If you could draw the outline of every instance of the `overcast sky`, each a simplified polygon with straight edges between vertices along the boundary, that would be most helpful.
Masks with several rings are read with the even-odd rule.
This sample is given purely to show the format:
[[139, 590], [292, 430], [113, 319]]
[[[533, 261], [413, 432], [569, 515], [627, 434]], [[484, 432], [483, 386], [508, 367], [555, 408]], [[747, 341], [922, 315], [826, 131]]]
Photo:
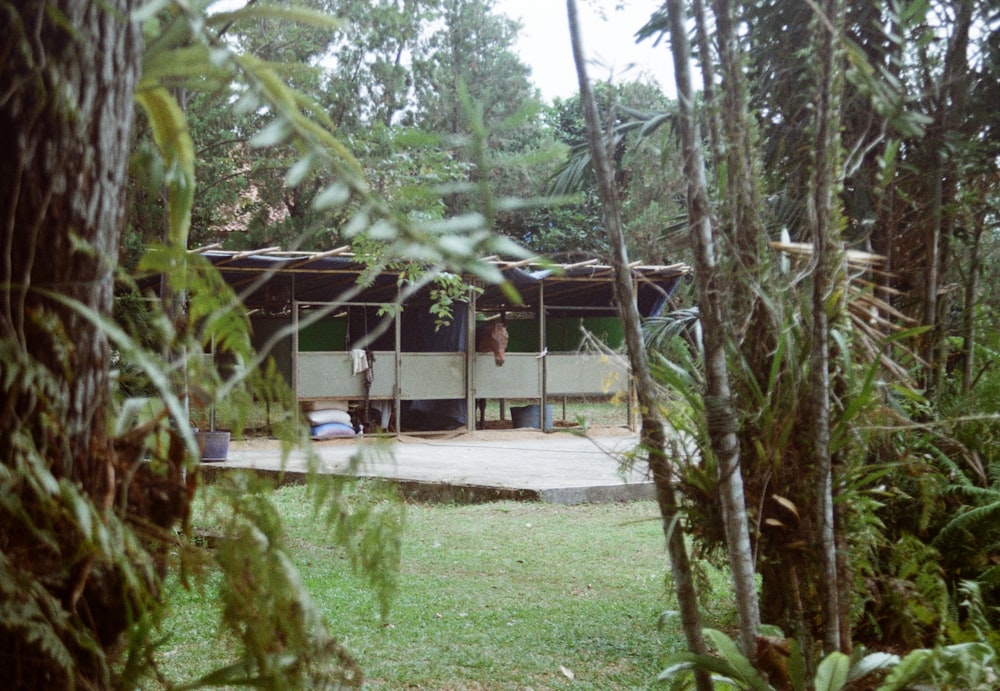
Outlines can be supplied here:
[[[675, 92], [668, 42], [662, 41], [654, 48], [650, 39], [635, 45], [634, 34], [662, 4], [662, 0], [577, 0], [584, 50], [590, 61], [588, 71], [591, 81], [607, 80], [609, 75], [616, 81], [631, 81], [644, 76], [651, 77], [667, 94]], [[577, 93], [577, 79], [570, 44], [565, 0], [496, 0], [497, 9], [512, 18], [521, 20], [524, 27], [519, 38], [518, 47], [523, 61], [532, 68], [532, 81], [540, 88], [543, 98], [567, 97]], [[601, 19], [594, 6], [604, 6], [605, 19]], [[624, 5], [624, 10], [614, 11], [615, 5]]]

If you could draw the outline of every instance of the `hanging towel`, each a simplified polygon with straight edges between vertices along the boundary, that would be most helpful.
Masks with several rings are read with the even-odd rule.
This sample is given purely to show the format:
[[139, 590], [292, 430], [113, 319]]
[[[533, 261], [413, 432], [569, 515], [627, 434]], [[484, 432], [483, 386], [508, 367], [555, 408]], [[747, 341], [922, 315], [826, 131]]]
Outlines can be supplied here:
[[367, 370], [369, 366], [366, 351], [363, 349], [353, 349], [351, 352], [353, 367], [353, 374], [357, 375]]
[[371, 408], [378, 411], [380, 415], [380, 425], [382, 429], [387, 430], [390, 424], [393, 405], [393, 401], [374, 401], [370, 403]]

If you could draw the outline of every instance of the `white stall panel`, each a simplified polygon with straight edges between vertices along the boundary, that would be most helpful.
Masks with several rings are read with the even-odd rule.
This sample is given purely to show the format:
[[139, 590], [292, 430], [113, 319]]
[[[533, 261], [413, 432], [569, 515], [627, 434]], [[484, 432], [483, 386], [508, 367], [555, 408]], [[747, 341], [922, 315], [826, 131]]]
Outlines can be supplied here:
[[541, 396], [541, 360], [533, 353], [506, 353], [504, 366], [497, 367], [492, 354], [476, 354], [475, 365], [475, 395], [480, 398], [533, 398]]
[[594, 395], [627, 392], [629, 388], [629, 370], [623, 359], [594, 354], [549, 354], [546, 359], [546, 395]]
[[464, 353], [403, 353], [401, 357], [400, 378], [400, 398], [404, 400], [425, 399], [458, 399], [465, 398], [466, 367], [466, 357]]
[[[326, 398], [346, 398], [361, 399], [365, 395], [363, 374], [354, 375], [351, 354], [345, 351], [325, 351], [323, 352], [298, 352], [297, 357], [297, 396], [301, 399]], [[374, 376], [369, 396], [375, 398], [389, 398], [393, 397], [395, 367], [394, 362], [394, 353], [390, 351], [375, 351]]]

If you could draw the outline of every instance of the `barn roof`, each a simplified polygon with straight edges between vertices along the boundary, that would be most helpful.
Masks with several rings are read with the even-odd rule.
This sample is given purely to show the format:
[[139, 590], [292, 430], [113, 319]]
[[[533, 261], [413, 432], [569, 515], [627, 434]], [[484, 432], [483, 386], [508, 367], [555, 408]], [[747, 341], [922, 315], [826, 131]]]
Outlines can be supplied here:
[[[380, 304], [393, 302], [396, 298], [401, 271], [385, 271], [375, 276], [361, 289], [359, 280], [368, 269], [345, 247], [324, 252], [283, 251], [275, 248], [236, 252], [208, 248], [196, 251], [213, 263], [242, 299], [248, 309], [275, 312], [287, 310], [292, 299], [307, 303], [351, 302]], [[507, 261], [494, 257], [485, 259], [496, 266], [521, 297], [521, 305], [515, 304], [500, 285], [487, 285], [477, 299], [477, 308], [486, 311], [537, 311], [543, 303], [548, 314], [590, 316], [616, 314], [613, 283], [613, 268], [594, 259], [570, 264], [545, 264], [537, 260]], [[691, 270], [686, 264], [650, 265], [634, 262], [629, 265], [635, 282], [639, 311], [644, 317], [658, 314], [678, 283]], [[411, 298], [410, 302], [429, 301], [426, 291]]]

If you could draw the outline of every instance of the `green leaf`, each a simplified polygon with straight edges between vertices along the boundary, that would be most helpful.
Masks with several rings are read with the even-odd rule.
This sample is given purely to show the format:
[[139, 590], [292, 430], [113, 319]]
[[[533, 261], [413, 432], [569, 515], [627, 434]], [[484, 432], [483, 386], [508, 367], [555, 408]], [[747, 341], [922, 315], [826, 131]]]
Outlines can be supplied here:
[[171, 383], [168, 370], [161, 361], [157, 360], [155, 354], [137, 342], [110, 317], [101, 313], [73, 298], [39, 288], [36, 288], [50, 299], [74, 310], [93, 324], [103, 329], [109, 340], [138, 366], [156, 389], [172, 419], [181, 425], [180, 430], [188, 450], [193, 456], [197, 456], [198, 450], [192, 431], [186, 423], [188, 419], [187, 410]]
[[898, 655], [881, 652], [867, 654], [851, 667], [848, 680], [851, 681], [861, 678], [876, 671], [885, 670], [893, 667], [899, 664], [900, 659]]
[[838, 691], [843, 688], [848, 678], [850, 667], [850, 657], [840, 652], [833, 652], [825, 657], [818, 666], [814, 684], [816, 691]]
[[225, 26], [232, 23], [266, 19], [280, 20], [333, 30], [339, 29], [341, 23], [337, 18], [328, 13], [300, 6], [289, 6], [249, 4], [245, 7], [231, 12], [219, 12], [206, 17], [206, 24], [212, 27]]
[[390, 241], [395, 240], [398, 236], [398, 230], [394, 225], [389, 222], [381, 219], [369, 227], [367, 231], [367, 235], [370, 239], [382, 241]]
[[807, 673], [805, 657], [798, 639], [793, 637], [790, 641], [790, 645], [791, 653], [788, 668], [789, 676], [792, 686], [795, 691], [804, 691], [808, 688], [807, 679]]
[[167, 6], [170, 0], [148, 0], [132, 12], [132, 21], [140, 24], [155, 17], [157, 13]]
[[738, 670], [725, 659], [712, 655], [702, 655], [685, 651], [669, 656], [665, 661], [667, 665], [656, 678], [660, 681], [675, 681], [692, 672], [696, 669], [701, 669], [712, 674], [716, 683], [722, 682], [738, 689], [753, 689], [757, 691], [774, 691], [757, 674], [757, 678], [763, 686], [748, 685], [742, 678]]
[[669, 681], [674, 682], [692, 673], [700, 667], [693, 661], [686, 661], [684, 662], [678, 662], [661, 671], [657, 678], [660, 681]]
[[434, 234], [445, 236], [475, 231], [484, 227], [485, 219], [480, 213], [468, 213], [444, 219], [437, 219], [428, 221], [421, 225], [421, 229]]
[[757, 691], [772, 691], [772, 687], [770, 686], [742, 653], [736, 643], [722, 632], [712, 629], [705, 629], [704, 633], [706, 637], [717, 650], [721, 659], [725, 661], [727, 671], [722, 672], [739, 681], [747, 688]]
[[195, 187], [194, 148], [184, 113], [174, 97], [164, 87], [152, 87], [138, 90], [136, 100], [147, 115], [154, 141], [164, 160], [167, 173], [168, 203], [169, 213], [168, 244], [186, 248], [191, 219]]
[[[228, 81], [232, 73], [227, 60], [223, 61], [205, 45], [195, 45], [176, 48], [161, 53], [145, 62], [143, 68], [141, 90], [158, 86], [172, 85], [181, 82], [186, 83], [190, 79], [203, 89], [205, 80]], [[223, 51], [222, 55], [228, 59], [228, 52]]]
[[907, 654], [889, 674], [879, 688], [879, 691], [898, 691], [905, 688], [915, 681], [923, 679], [931, 668], [932, 656], [932, 651], [925, 649], [916, 649]]
[[350, 187], [341, 183], [335, 183], [324, 188], [315, 198], [313, 202], [314, 209], [319, 210], [323, 210], [340, 207], [350, 199]]
[[276, 118], [253, 137], [250, 141], [251, 146], [258, 148], [263, 148], [276, 145], [284, 142], [292, 132], [292, 128], [289, 122], [282, 118]]
[[315, 162], [312, 156], [306, 155], [296, 161], [287, 171], [285, 177], [285, 181], [288, 186], [293, 188], [301, 184], [312, 171]]
[[71, 508], [79, 531], [89, 540], [92, 538], [93, 525], [90, 511], [92, 506], [71, 487], [67, 484], [63, 484], [61, 488], [62, 490], [62, 497], [67, 506]]

